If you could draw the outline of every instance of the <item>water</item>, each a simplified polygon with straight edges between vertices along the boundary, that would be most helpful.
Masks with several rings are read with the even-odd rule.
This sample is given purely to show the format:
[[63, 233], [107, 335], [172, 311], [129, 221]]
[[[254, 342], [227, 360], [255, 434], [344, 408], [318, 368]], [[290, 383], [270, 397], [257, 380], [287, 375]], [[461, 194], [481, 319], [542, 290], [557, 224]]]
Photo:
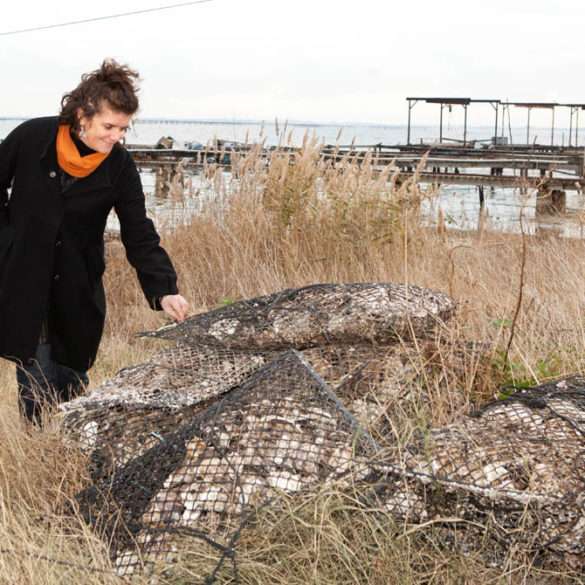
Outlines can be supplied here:
[[[199, 142], [205, 144], [216, 138], [229, 141], [246, 142], [264, 141], [268, 145], [285, 144], [300, 145], [305, 136], [314, 137], [326, 143], [369, 145], [381, 143], [387, 145], [404, 144], [407, 140], [407, 126], [366, 124], [362, 125], [347, 125], [303, 123], [204, 121], [144, 121], [137, 122], [128, 134], [128, 144], [153, 144], [163, 136], [172, 136], [179, 147], [186, 142]], [[582, 212], [585, 207], [585, 198], [576, 191], [567, 191], [567, 212], [561, 217], [535, 217], [535, 193], [522, 194], [519, 189], [485, 188], [484, 221], [489, 228], [504, 231], [519, 232], [521, 214], [525, 232], [552, 231], [564, 237], [583, 237]], [[438, 209], [442, 210], [448, 226], [453, 229], [476, 229], [480, 220], [480, 208], [477, 188], [457, 185], [441, 186], [438, 198], [426, 208], [431, 221], [437, 217]], [[160, 228], [168, 227], [184, 221], [199, 209], [201, 199], [186, 197], [183, 201], [157, 200], [154, 196], [154, 177], [149, 173], [143, 173], [143, 182], [147, 198], [149, 213]], [[411, 142], [431, 142], [437, 139], [440, 130], [435, 126], [414, 126], [411, 130]], [[493, 135], [493, 127], [469, 127], [467, 135], [468, 140], [489, 140]], [[551, 128], [532, 128], [529, 140], [549, 144], [551, 137]], [[445, 125], [444, 137], [462, 140], [464, 131], [461, 127]], [[518, 127], [511, 130], [511, 138], [516, 143], [526, 143], [526, 128]], [[4, 137], [21, 120], [0, 120], [0, 137]], [[559, 128], [555, 132], [555, 144], [567, 144], [568, 129]], [[195, 178], [195, 187], [206, 187]], [[115, 230], [116, 222], [113, 217], [109, 225]]]

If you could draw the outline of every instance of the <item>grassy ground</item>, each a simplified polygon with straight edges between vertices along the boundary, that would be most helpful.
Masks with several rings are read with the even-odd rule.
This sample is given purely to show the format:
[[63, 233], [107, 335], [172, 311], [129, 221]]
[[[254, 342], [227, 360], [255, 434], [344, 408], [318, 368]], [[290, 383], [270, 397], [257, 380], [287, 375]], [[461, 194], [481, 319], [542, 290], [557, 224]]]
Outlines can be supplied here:
[[[485, 233], [456, 233], [421, 228], [419, 218], [420, 201], [428, 196], [411, 183], [400, 184], [391, 167], [379, 176], [367, 162], [359, 167], [349, 159], [334, 167], [320, 162], [315, 146], [309, 143], [293, 165], [276, 155], [268, 167], [254, 153], [233, 166], [237, 182], [228, 185], [225, 176], [208, 169], [209, 180], [217, 192], [217, 202], [189, 225], [164, 234], [164, 243], [179, 271], [181, 290], [197, 312], [238, 299], [317, 282], [389, 281], [414, 283], [450, 293], [459, 303], [458, 315], [445, 334], [453, 339], [472, 339], [490, 342], [489, 366], [478, 376], [475, 371], [459, 371], [448, 361], [439, 362], [407, 405], [393, 404], [392, 424], [406, 437], [411, 426], [449, 423], [472, 405], [495, 396], [503, 384], [527, 385], [585, 369], [585, 268], [583, 242]], [[574, 583], [585, 581], [566, 567], [536, 567], [532, 560], [513, 550], [502, 566], [493, 567], [480, 555], [444, 545], [445, 533], [434, 526], [420, 528], [398, 525], [383, 511], [367, 509], [355, 496], [329, 487], [307, 497], [284, 500], [279, 510], [262, 510], [254, 526], [243, 533], [238, 560], [241, 583], [369, 583], [373, 584]], [[66, 514], [70, 500], [87, 479], [82, 456], [63, 446], [58, 430], [50, 424], [42, 431], [27, 430], [18, 418], [13, 365], [0, 363], [0, 390], [3, 406], [0, 416], [0, 584], [114, 583], [104, 545], [78, 520]], [[158, 346], [136, 338], [134, 333], [162, 325], [166, 319], [148, 308], [118, 242], [108, 246], [108, 313], [106, 329], [97, 364], [90, 374], [95, 385], [125, 365], [140, 362]], [[188, 548], [170, 583], [196, 583], [212, 564], [205, 552]], [[420, 370], [431, 371], [421, 349]]]

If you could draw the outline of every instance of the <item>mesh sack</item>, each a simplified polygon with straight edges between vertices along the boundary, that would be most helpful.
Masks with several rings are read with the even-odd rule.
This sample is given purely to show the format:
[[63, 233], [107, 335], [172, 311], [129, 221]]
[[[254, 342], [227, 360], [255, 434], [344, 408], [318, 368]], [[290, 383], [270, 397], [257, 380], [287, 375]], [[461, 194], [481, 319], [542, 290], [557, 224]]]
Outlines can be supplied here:
[[433, 332], [439, 324], [450, 318], [456, 306], [447, 295], [412, 285], [385, 283], [357, 283], [353, 284], [319, 284], [297, 289], [288, 289], [266, 296], [241, 301], [219, 309], [189, 318], [181, 324], [169, 326], [145, 335], [178, 341], [190, 346], [219, 344], [225, 347], [245, 349], [302, 349], [313, 346], [337, 344], [358, 344], [366, 342], [388, 343], [414, 335], [423, 336]]
[[[179, 345], [153, 355], [149, 362], [126, 368], [89, 394], [62, 405], [64, 430], [91, 458], [94, 479], [111, 473], [114, 469], [158, 444], [162, 435], [179, 426], [246, 379], [252, 373], [283, 353], [278, 351], [252, 352], [209, 346], [190, 347]], [[336, 392], [350, 411], [365, 425], [372, 423], [382, 414], [381, 403], [400, 392], [417, 373], [411, 362], [416, 350], [412, 345], [378, 346], [363, 344], [359, 346], [326, 346], [306, 349], [302, 354], [314, 369]]]
[[381, 505], [398, 517], [411, 522], [422, 522], [439, 517], [460, 518], [463, 525], [482, 525], [493, 538], [508, 548], [514, 543], [530, 551], [546, 551], [561, 555], [569, 562], [582, 565], [585, 558], [585, 378], [575, 377], [520, 392], [507, 399], [490, 403], [474, 414], [444, 428], [434, 429], [426, 436], [406, 447], [401, 465], [391, 461], [388, 465], [389, 475], [376, 487]]
[[[160, 435], [179, 425], [289, 347], [305, 346], [306, 356], [320, 374], [339, 391], [349, 408], [359, 414], [361, 420], [371, 422], [379, 411], [379, 403], [394, 385], [386, 384], [389, 362], [396, 366], [394, 379], [403, 375], [404, 363], [398, 365], [398, 354], [386, 348], [382, 342], [393, 340], [399, 331], [408, 329], [427, 330], [449, 316], [454, 306], [447, 296], [417, 287], [389, 284], [354, 284], [350, 285], [316, 285], [250, 300], [194, 317], [183, 324], [148, 334], [176, 341], [175, 346], [157, 354], [146, 363], [121, 370], [116, 376], [88, 395], [61, 406], [65, 432], [91, 455], [96, 469], [103, 474], [139, 455], [157, 443]], [[373, 400], [371, 390], [379, 386], [383, 392]]]
[[154, 355], [148, 362], [123, 369], [102, 385], [87, 395], [61, 405], [63, 428], [69, 438], [75, 440], [81, 448], [90, 454], [101, 473], [114, 466], [123, 464], [159, 443], [161, 435], [175, 428], [209, 405], [213, 400], [242, 382], [254, 371], [263, 366], [270, 357], [267, 353], [241, 351], [210, 347], [191, 348], [178, 344]]
[[370, 471], [369, 463], [378, 446], [362, 428], [298, 351], [288, 351], [255, 373], [243, 384], [229, 393], [220, 401], [194, 416], [191, 421], [175, 431], [162, 436], [159, 444], [119, 469], [109, 481], [92, 487], [78, 496], [82, 507], [91, 522], [100, 528], [112, 545], [119, 575], [131, 574], [145, 562], [168, 559], [173, 552], [175, 538], [188, 533], [213, 544], [217, 551], [229, 546], [248, 512], [281, 492], [294, 493], [334, 480], [364, 478]]

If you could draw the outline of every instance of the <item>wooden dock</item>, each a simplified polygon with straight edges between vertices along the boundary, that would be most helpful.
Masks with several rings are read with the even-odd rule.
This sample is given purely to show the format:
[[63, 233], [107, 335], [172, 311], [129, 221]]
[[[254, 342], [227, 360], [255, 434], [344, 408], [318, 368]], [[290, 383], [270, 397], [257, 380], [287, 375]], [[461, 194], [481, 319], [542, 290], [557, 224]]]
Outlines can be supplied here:
[[[413, 145], [376, 145], [323, 146], [322, 153], [323, 159], [340, 161], [347, 159], [363, 162], [367, 156], [379, 171], [390, 165], [398, 169], [403, 177], [415, 177], [418, 182], [425, 183], [536, 189], [543, 192], [550, 191], [585, 190], [585, 148], [565, 148], [535, 145], [491, 148], [464, 147], [445, 144]], [[195, 150], [135, 147], [129, 144], [128, 149], [141, 169], [156, 172], [168, 179], [178, 170], [189, 173], [197, 172], [204, 166], [215, 165], [229, 168], [235, 155], [243, 156], [251, 149], [251, 145], [235, 144], [223, 145], [219, 143], [212, 147]], [[288, 147], [277, 151], [284, 155], [294, 156], [298, 149]], [[273, 154], [275, 148], [264, 148], [260, 155], [267, 158]]]

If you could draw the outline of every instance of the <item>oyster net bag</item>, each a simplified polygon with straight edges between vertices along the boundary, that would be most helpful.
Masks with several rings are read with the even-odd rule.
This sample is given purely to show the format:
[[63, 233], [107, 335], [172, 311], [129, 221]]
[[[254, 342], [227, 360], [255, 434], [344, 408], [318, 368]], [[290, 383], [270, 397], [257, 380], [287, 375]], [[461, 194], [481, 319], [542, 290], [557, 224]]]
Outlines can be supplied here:
[[417, 523], [443, 518], [460, 519], [461, 526], [488, 534], [506, 550], [515, 544], [530, 552], [548, 550], [579, 566], [585, 565], [585, 378], [575, 377], [517, 393], [507, 399], [488, 404], [474, 414], [446, 427], [431, 430], [428, 435], [404, 448], [402, 464], [389, 461], [387, 478], [376, 487], [379, 504], [398, 518]]
[[[255, 371], [284, 353], [280, 351], [245, 351], [212, 346], [190, 347], [179, 344], [154, 355], [149, 362], [124, 369], [90, 394], [62, 405], [64, 428], [69, 438], [74, 440], [91, 456], [93, 478], [102, 477], [159, 443], [161, 436], [179, 426], [233, 388], [240, 384]], [[350, 411], [366, 425], [380, 415], [379, 403], [399, 394], [416, 374], [415, 359], [416, 349], [411, 345], [378, 346], [363, 344], [359, 346], [328, 346], [309, 348], [301, 353], [310, 365], [334, 390]]]
[[249, 513], [280, 493], [295, 493], [329, 481], [353, 481], [366, 477], [378, 448], [374, 440], [357, 422], [300, 353], [291, 349], [256, 372], [244, 383], [213, 405], [200, 412], [176, 431], [161, 435], [159, 443], [121, 468], [108, 480], [93, 486], [79, 495], [82, 510], [111, 543], [115, 564], [120, 575], [130, 575], [145, 564], [168, 561], [175, 554], [177, 539], [190, 534], [222, 554], [220, 560], [233, 555], [234, 543]]
[[116, 376], [88, 395], [61, 406], [65, 431], [93, 457], [96, 474], [106, 474], [155, 445], [160, 435], [179, 425], [244, 380], [253, 372], [290, 348], [302, 350], [311, 364], [363, 420], [375, 418], [375, 401], [363, 401], [364, 396], [377, 386], [381, 391], [379, 399], [396, 390], [396, 384], [386, 384], [390, 368], [396, 381], [407, 372], [395, 348], [399, 334], [426, 335], [451, 315], [455, 304], [446, 295], [418, 287], [387, 283], [324, 284], [289, 290], [241, 302], [191, 318], [179, 325], [145, 335], [175, 341], [175, 346], [158, 353], [146, 363], [121, 370]]
[[455, 310], [455, 303], [445, 294], [416, 286], [390, 283], [356, 283], [352, 284], [318, 284], [296, 289], [288, 289], [270, 295], [237, 302], [225, 307], [189, 318], [178, 326], [173, 326], [143, 335], [178, 341], [190, 346], [219, 344], [224, 347], [244, 349], [304, 349], [308, 347], [335, 344], [390, 343], [416, 335], [421, 337], [435, 330], [437, 325], [449, 319]]
[[61, 405], [63, 427], [69, 438], [75, 440], [83, 450], [91, 454], [101, 473], [114, 466], [123, 464], [159, 443], [160, 435], [176, 428], [230, 389], [241, 383], [253, 372], [264, 365], [272, 356], [265, 352], [251, 352], [204, 346], [195, 348], [178, 344], [155, 354], [148, 362], [122, 369], [113, 377], [87, 395]]

